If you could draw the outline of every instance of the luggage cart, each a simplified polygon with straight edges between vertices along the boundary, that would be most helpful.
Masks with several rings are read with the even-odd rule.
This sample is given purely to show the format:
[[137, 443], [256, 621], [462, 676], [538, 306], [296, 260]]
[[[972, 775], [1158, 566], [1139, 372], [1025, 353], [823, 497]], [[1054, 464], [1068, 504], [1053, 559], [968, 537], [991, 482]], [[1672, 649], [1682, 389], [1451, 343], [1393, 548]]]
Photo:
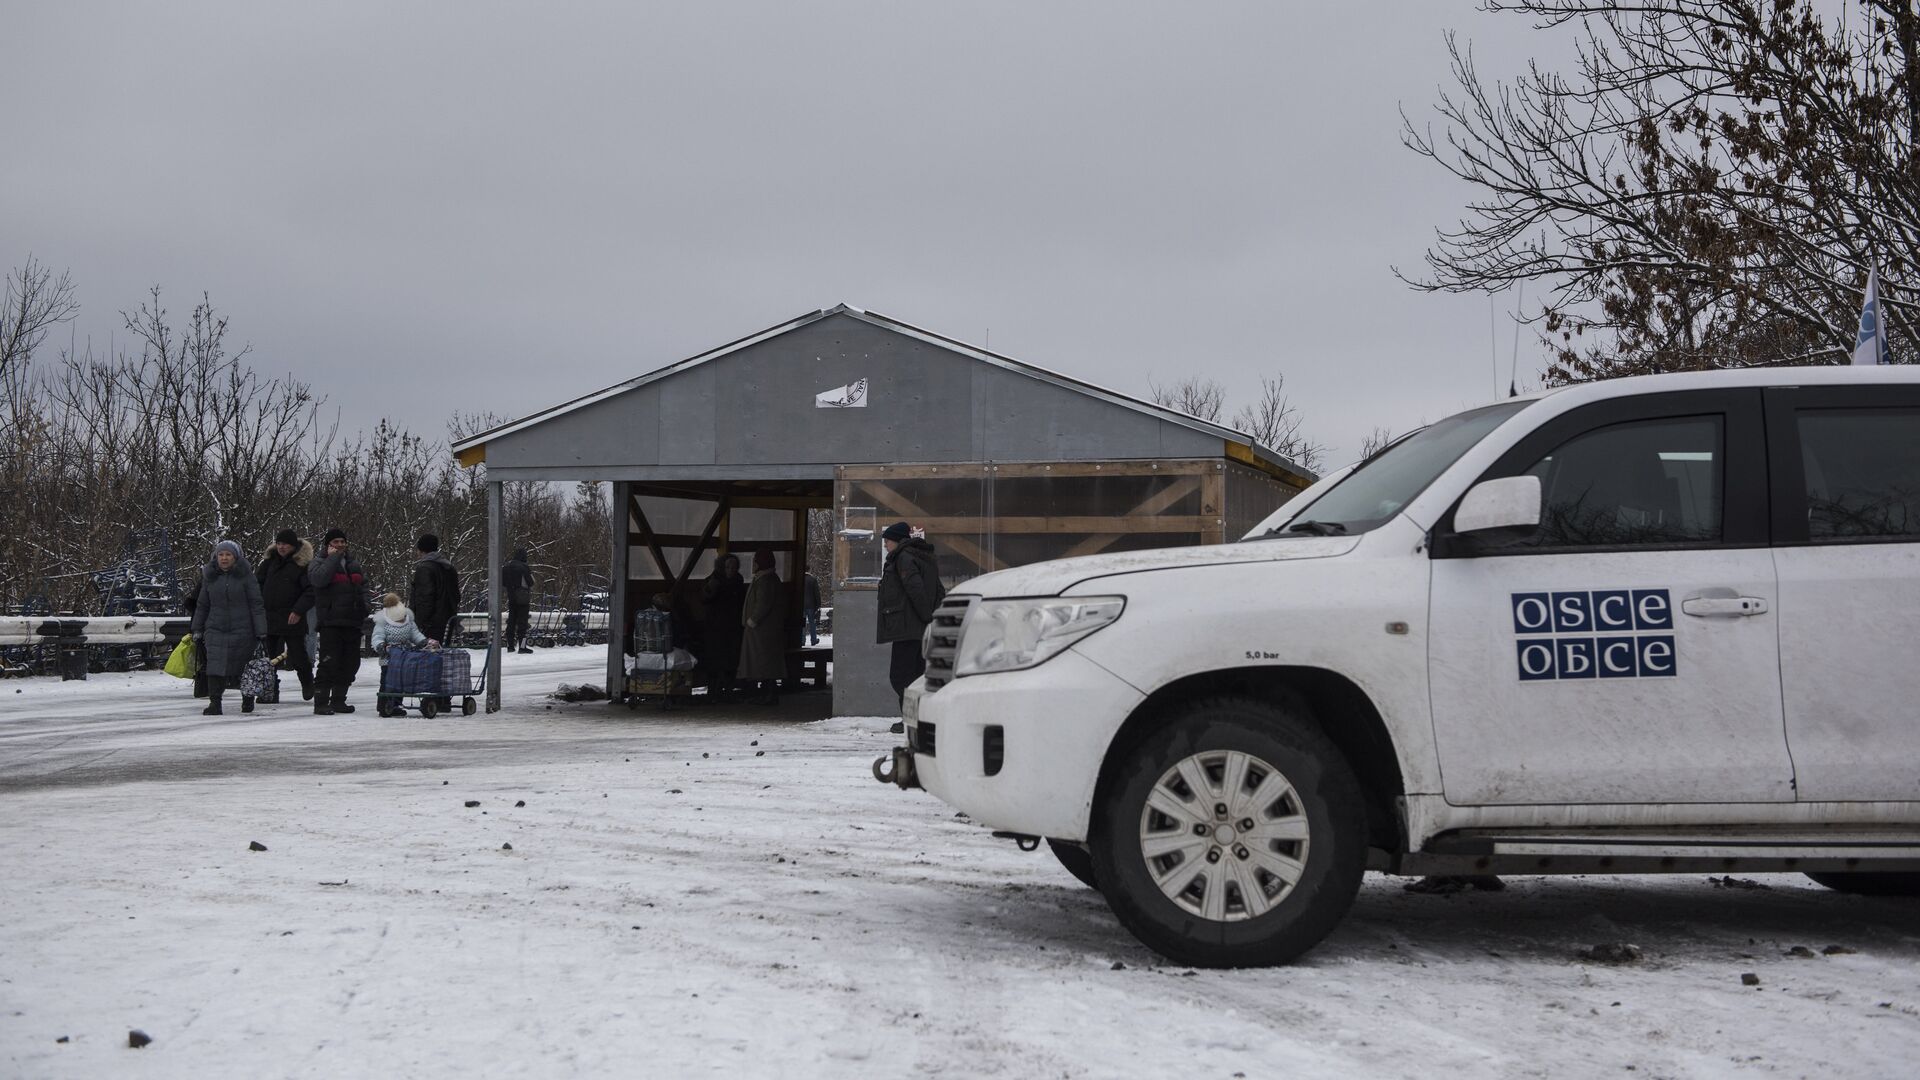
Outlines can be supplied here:
[[[635, 709], [646, 699], [657, 698], [663, 711], [671, 710], [677, 701], [690, 702], [693, 690], [693, 673], [690, 667], [677, 669], [671, 663], [675, 650], [672, 642], [671, 619], [667, 612], [646, 608], [636, 615], [634, 630], [635, 666], [628, 672], [625, 682], [625, 701], [630, 710]], [[644, 664], [643, 658], [658, 658], [658, 670]]]
[[441, 712], [439, 698], [460, 697], [459, 708], [463, 716], [474, 716], [478, 709], [478, 698], [484, 694], [488, 670], [485, 653], [477, 670], [464, 683], [464, 694], [447, 693], [448, 688], [436, 677], [432, 691], [416, 689], [389, 689], [389, 673], [396, 666], [394, 656], [418, 653], [437, 656], [453, 649], [421, 650], [390, 648], [389, 663], [381, 667], [381, 683], [376, 698], [378, 714], [384, 717], [404, 715], [410, 700], [423, 718], [433, 719]]

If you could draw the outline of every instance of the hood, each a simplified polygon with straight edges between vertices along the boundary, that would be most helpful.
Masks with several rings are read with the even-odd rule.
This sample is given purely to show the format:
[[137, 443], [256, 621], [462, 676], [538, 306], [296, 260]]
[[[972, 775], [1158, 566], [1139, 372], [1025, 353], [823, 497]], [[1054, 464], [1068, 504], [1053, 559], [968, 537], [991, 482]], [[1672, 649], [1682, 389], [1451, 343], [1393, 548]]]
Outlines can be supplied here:
[[[304, 568], [310, 566], [314, 553], [314, 548], [310, 541], [302, 539], [289, 559], [296, 565]], [[270, 544], [263, 555], [263, 563], [279, 556], [274, 546]]]
[[401, 604], [391, 608], [384, 608], [379, 612], [377, 617], [381, 618], [392, 625], [398, 626], [408, 624], [412, 619], [412, 613], [406, 605]]
[[1330, 536], [1139, 551], [1058, 560], [1002, 571], [976, 578], [955, 587], [953, 592], [994, 597], [1055, 596], [1085, 582], [1155, 570], [1327, 558], [1346, 554], [1359, 544], [1360, 536]]
[[523, 562], [527, 561], [527, 550], [523, 548], [514, 551], [510, 561]]

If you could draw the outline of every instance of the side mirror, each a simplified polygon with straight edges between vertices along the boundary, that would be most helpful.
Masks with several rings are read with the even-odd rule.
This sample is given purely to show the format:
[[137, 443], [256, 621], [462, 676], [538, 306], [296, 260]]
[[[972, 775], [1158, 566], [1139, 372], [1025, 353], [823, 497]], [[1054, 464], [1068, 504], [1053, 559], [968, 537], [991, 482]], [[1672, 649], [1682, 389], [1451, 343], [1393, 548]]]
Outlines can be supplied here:
[[1477, 484], [1466, 493], [1454, 513], [1454, 532], [1485, 541], [1518, 540], [1539, 526], [1542, 510], [1542, 492], [1539, 478], [1531, 474], [1488, 480]]

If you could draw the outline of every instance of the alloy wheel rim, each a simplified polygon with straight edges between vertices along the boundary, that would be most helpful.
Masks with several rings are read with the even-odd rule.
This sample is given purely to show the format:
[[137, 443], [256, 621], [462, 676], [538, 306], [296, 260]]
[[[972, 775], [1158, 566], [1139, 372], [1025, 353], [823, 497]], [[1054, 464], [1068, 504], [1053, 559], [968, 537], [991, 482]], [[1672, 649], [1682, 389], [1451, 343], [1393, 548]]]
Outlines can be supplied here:
[[1214, 921], [1235, 922], [1261, 917], [1286, 898], [1304, 873], [1310, 838], [1309, 825], [1298, 793], [1282, 772], [1260, 757], [1239, 751], [1219, 750], [1192, 754], [1169, 767], [1154, 785], [1142, 810], [1139, 828], [1140, 849], [1149, 875], [1165, 896], [1188, 913]]

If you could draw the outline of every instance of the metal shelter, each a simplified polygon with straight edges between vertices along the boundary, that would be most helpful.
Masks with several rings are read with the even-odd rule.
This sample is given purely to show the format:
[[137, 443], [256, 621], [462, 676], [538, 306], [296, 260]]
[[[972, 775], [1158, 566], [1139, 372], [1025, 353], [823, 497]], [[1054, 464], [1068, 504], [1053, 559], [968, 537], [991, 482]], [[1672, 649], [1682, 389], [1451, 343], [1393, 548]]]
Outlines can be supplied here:
[[[490, 583], [498, 583], [503, 561], [501, 484], [511, 481], [598, 481], [613, 485], [608, 693], [619, 698], [633, 614], [657, 592], [690, 591], [722, 555], [770, 551], [789, 590], [790, 663], [818, 661], [799, 648], [798, 598], [807, 545], [806, 511], [834, 511], [834, 713], [863, 715], [894, 711], [885, 647], [873, 643], [881, 553], [877, 532], [900, 519], [926, 529], [948, 589], [981, 572], [1065, 556], [1219, 541], [1236, 537], [1315, 477], [1239, 432], [955, 340], [885, 316], [841, 305], [807, 314], [591, 394], [539, 411], [454, 444], [461, 464], [487, 466]], [[488, 710], [499, 708], [501, 598], [491, 587]]]

